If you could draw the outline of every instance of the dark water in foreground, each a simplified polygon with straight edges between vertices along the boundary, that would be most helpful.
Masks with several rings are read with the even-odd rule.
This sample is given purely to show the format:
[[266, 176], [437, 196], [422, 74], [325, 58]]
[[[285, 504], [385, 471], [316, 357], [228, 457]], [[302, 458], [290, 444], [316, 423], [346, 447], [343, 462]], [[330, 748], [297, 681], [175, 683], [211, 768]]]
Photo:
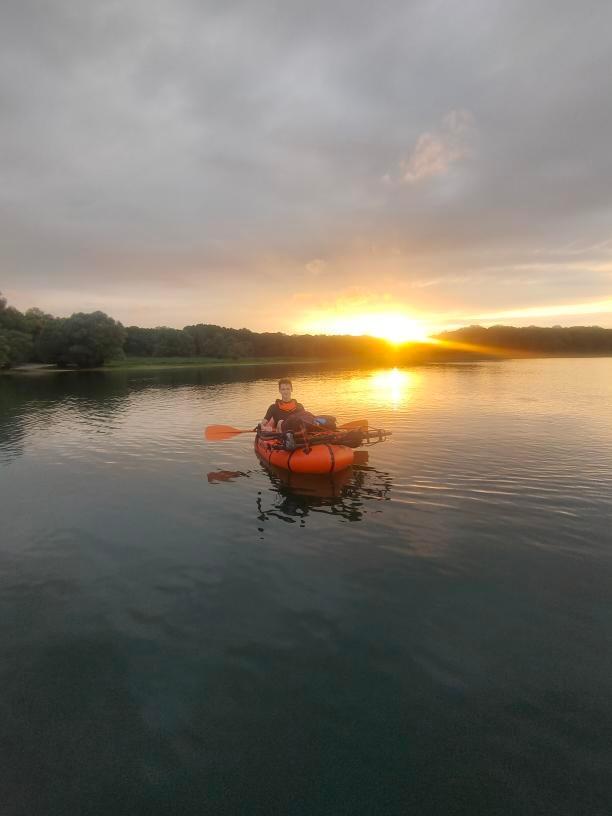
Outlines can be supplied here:
[[202, 429], [211, 422], [250, 428], [275, 396], [276, 369], [0, 377], [0, 814], [407, 814], [607, 814], [612, 808], [612, 359], [503, 362], [379, 372], [294, 370], [297, 397], [309, 407], [348, 419], [364, 417], [393, 430], [393, 440], [375, 447], [345, 478], [288, 484], [258, 464], [247, 435], [214, 446], [203, 442]]

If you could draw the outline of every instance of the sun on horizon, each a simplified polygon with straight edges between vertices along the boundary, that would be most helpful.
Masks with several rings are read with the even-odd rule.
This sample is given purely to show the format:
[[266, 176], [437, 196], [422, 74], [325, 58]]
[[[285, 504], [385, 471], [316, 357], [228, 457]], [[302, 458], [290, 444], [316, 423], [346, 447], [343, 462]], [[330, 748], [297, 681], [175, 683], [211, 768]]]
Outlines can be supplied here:
[[306, 330], [311, 333], [320, 333], [338, 335], [370, 336], [383, 339], [395, 345], [411, 342], [432, 342], [429, 335], [431, 330], [424, 323], [415, 317], [398, 312], [376, 312], [342, 316], [331, 316], [317, 320], [307, 326]]

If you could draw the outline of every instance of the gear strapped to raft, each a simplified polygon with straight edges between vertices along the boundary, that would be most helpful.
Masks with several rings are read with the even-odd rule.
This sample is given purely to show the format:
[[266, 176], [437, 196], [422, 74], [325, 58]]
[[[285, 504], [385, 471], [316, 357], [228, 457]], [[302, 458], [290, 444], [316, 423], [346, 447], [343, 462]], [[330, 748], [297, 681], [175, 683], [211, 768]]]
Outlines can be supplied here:
[[318, 429], [309, 424], [303, 423], [300, 429], [285, 432], [263, 431], [257, 426], [257, 436], [263, 443], [270, 442], [278, 450], [292, 451], [300, 449], [307, 453], [316, 445], [339, 445], [354, 448], [374, 445], [386, 440], [392, 432], [382, 429], [374, 429], [367, 427], [356, 429], [344, 430], [340, 429], [328, 430], [322, 427]]
[[267, 465], [302, 474], [327, 474], [342, 471], [354, 464], [354, 448], [376, 444], [383, 441], [390, 435], [390, 431], [369, 428], [367, 422], [356, 421], [339, 428], [323, 427], [318, 422], [312, 423], [304, 418], [303, 423], [293, 423], [290, 429], [283, 428], [279, 431], [263, 431], [260, 426], [255, 427], [256, 434], [254, 444], [256, 454]]

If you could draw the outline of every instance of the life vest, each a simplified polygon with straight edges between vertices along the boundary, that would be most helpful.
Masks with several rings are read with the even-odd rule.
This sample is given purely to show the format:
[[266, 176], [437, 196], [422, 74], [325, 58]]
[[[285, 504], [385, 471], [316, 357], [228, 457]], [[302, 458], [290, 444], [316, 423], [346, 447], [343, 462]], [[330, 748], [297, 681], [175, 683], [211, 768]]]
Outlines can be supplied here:
[[287, 413], [292, 413], [297, 409], [298, 405], [297, 400], [293, 399], [287, 402], [283, 402], [283, 401], [277, 398], [276, 404], [279, 409]]
[[285, 421], [287, 418], [299, 415], [305, 411], [304, 407], [300, 403], [295, 400], [291, 400], [287, 402], [277, 399], [269, 408], [266, 414], [266, 419], [268, 422], [271, 418], [276, 425], [281, 421]]

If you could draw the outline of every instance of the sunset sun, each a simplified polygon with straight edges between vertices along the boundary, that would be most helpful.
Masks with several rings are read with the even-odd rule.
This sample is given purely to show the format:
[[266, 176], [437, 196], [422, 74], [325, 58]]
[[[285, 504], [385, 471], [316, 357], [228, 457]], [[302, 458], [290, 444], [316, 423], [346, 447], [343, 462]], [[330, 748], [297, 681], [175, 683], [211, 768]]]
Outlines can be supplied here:
[[408, 342], [425, 342], [428, 338], [426, 327], [419, 320], [400, 314], [383, 314], [366, 315], [356, 321], [363, 322], [367, 329], [364, 333], [387, 340], [392, 343], [397, 344]]
[[376, 312], [342, 316], [336, 316], [317, 320], [315, 325], [309, 327], [309, 331], [331, 334], [338, 334], [359, 336], [364, 335], [384, 339], [393, 344], [400, 344], [408, 342], [428, 342], [428, 330], [424, 323], [413, 317], [399, 312]]

